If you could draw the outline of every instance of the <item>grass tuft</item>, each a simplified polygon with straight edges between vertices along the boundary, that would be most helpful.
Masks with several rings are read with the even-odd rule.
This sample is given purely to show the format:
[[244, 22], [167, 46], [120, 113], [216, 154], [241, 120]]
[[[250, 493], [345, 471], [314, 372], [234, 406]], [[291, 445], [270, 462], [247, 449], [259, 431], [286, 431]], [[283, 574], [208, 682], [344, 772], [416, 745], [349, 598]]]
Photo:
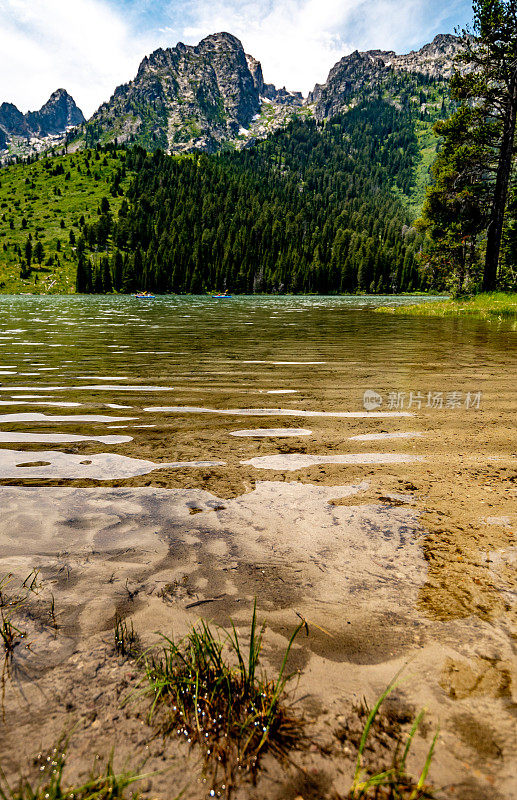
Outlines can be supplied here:
[[381, 695], [370, 712], [364, 727], [359, 747], [353, 783], [346, 800], [432, 800], [435, 796], [432, 788], [426, 784], [427, 777], [433, 756], [438, 736], [437, 731], [429, 748], [420, 777], [416, 780], [406, 772], [406, 763], [414, 737], [423, 719], [425, 711], [421, 711], [415, 719], [406, 741], [401, 758], [396, 749], [392, 767], [365, 777], [363, 770], [363, 759], [366, 743], [373, 724], [383, 702], [395, 687], [398, 673]]
[[[0, 770], [0, 800], [112, 800], [112, 798], [124, 798], [126, 788], [143, 777], [132, 773], [115, 774], [111, 758], [102, 772], [92, 772], [88, 780], [83, 784], [68, 786], [63, 786], [63, 772], [65, 764], [65, 753], [60, 752], [60, 748], [55, 748], [45, 762], [44, 774], [37, 786], [32, 786], [28, 781], [20, 780], [16, 787], [11, 787]], [[138, 796], [131, 792], [131, 800], [137, 800]]]
[[303, 722], [284, 705], [286, 684], [292, 676], [286, 674], [287, 659], [296, 636], [306, 624], [303, 620], [294, 631], [288, 644], [278, 676], [273, 680], [258, 671], [264, 626], [258, 627], [255, 602], [251, 624], [247, 653], [233, 624], [229, 632], [218, 629], [217, 633], [203, 620], [179, 643], [165, 636], [159, 654], [152, 650], [145, 655], [145, 668], [152, 702], [149, 715], [163, 733], [174, 733], [192, 744], [196, 743], [202, 747], [206, 773], [210, 773], [212, 785], [229, 795], [240, 771], [255, 778], [261, 756], [267, 751], [281, 759], [302, 743]]
[[13, 624], [9, 618], [4, 616], [3, 611], [0, 616], [0, 640], [5, 652], [6, 659], [9, 659], [14, 651], [16, 646], [20, 643], [25, 634]]
[[13, 573], [9, 573], [1, 577], [0, 578], [0, 609], [10, 604], [10, 596], [5, 594], [6, 588], [13, 582], [14, 578]]
[[139, 654], [140, 649], [138, 637], [134, 630], [132, 622], [129, 628], [126, 621], [117, 614], [115, 617], [114, 638], [115, 650], [120, 655], [133, 657]]

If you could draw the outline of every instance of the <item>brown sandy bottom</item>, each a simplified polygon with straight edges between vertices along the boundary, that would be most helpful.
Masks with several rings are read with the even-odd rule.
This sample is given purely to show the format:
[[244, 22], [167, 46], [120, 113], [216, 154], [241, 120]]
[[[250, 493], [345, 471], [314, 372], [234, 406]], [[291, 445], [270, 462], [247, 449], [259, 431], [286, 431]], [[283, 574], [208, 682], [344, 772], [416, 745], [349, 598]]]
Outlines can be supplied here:
[[[359, 709], [364, 697], [370, 706], [401, 667], [405, 676], [389, 703], [384, 732], [377, 732], [368, 758], [377, 769], [389, 762], [397, 731], [408, 729], [411, 716], [426, 706], [426, 723], [416, 739], [408, 769], [417, 774], [438, 725], [440, 733], [430, 779], [445, 797], [475, 800], [517, 797], [515, 778], [515, 687], [512, 642], [510, 518], [486, 517], [469, 538], [461, 524], [447, 519], [446, 530], [440, 530], [440, 511], [427, 511], [412, 482], [378, 472], [365, 481], [358, 468], [354, 485], [328, 485], [332, 469], [323, 483], [300, 483], [282, 474], [282, 480], [258, 481], [239, 494], [198, 488], [123, 487], [119, 488], [0, 487], [0, 575], [14, 574], [3, 595], [12, 599], [31, 570], [38, 569], [37, 589], [13, 614], [12, 620], [27, 635], [15, 650], [9, 676], [5, 676], [0, 744], [1, 765], [11, 783], [21, 774], [37, 779], [40, 761], [34, 759], [69, 734], [67, 778], [85, 776], [97, 756], [105, 761], [114, 750], [115, 766], [153, 773], [140, 787], [148, 797], [206, 798], [199, 752], [176, 738], [158, 738], [146, 719], [146, 700], [123, 701], [136, 689], [142, 670], [137, 662], [116, 656], [113, 628], [116, 613], [131, 620], [145, 647], [158, 641], [158, 632], [181, 637], [200, 616], [226, 627], [231, 617], [243, 632], [249, 627], [254, 597], [267, 628], [263, 662], [272, 675], [278, 670], [288, 638], [302, 616], [309, 622], [309, 635], [297, 638], [288, 667], [300, 672], [291, 700], [308, 721], [309, 748], [294, 754], [287, 768], [267, 756], [255, 787], [244, 779], [236, 795], [243, 798], [329, 798], [348, 790], [363, 720]], [[419, 467], [419, 495], [432, 494], [432, 487], [424, 485], [425, 471]]]

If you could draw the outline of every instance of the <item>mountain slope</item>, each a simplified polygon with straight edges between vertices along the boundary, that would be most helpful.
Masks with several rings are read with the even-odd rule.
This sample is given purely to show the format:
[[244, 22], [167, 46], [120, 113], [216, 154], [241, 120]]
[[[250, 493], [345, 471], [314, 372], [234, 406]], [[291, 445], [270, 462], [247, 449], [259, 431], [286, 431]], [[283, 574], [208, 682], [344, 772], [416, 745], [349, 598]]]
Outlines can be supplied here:
[[[110, 100], [101, 106], [85, 126], [85, 142], [89, 144], [116, 140], [120, 142], [131, 141], [150, 149], [160, 147], [169, 152], [214, 151], [227, 141], [236, 140], [245, 133], [261, 109], [261, 93], [265, 93], [270, 100], [276, 98], [276, 87], [264, 84], [260, 63], [246, 54], [240, 41], [230, 34], [222, 32], [208, 36], [195, 46], [189, 46], [179, 43], [175, 48], [159, 49], [143, 60], [134, 80], [117, 88]], [[292, 99], [301, 106], [301, 95]]]
[[446, 85], [453, 71], [454, 58], [460, 47], [460, 38], [450, 35], [438, 35], [431, 43], [424, 46], [421, 50], [412, 52], [406, 55], [398, 55], [391, 51], [374, 50], [365, 52], [356, 51], [344, 57], [331, 69], [326, 83], [322, 85], [317, 84], [306, 100], [313, 108], [313, 112], [317, 119], [327, 119], [348, 109], [355, 100], [376, 97], [380, 94], [406, 105], [410, 100], [418, 110], [428, 101], [429, 87]]
[[328, 293], [363, 291], [396, 291], [420, 288], [415, 258], [420, 243], [402, 203], [392, 189], [405, 196], [412, 185], [417, 146], [411, 116], [382, 101], [363, 104], [322, 127], [313, 120], [295, 120], [251, 149], [217, 155], [201, 154], [182, 159], [158, 153], [148, 155], [138, 147], [128, 152], [128, 164], [136, 174], [127, 195], [130, 206], [109, 227], [111, 251], [92, 263], [86, 251], [78, 267], [78, 288], [90, 292], [149, 290], [166, 293], [199, 293], [216, 288], [247, 293], [257, 292]]
[[[74, 290], [77, 262], [76, 243], [85, 227], [80, 222], [94, 229], [100, 219], [99, 213], [103, 196], [109, 199], [110, 213], [116, 214], [124, 201], [124, 193], [129, 184], [130, 176], [126, 170], [124, 152], [110, 150], [101, 154], [87, 150], [79, 153], [51, 158], [41, 158], [33, 163], [12, 164], [0, 170], [0, 293], [68, 293]], [[39, 263], [34, 252], [39, 241], [42, 245], [43, 255]], [[32, 255], [29, 269], [26, 250], [28, 241], [31, 245]]]

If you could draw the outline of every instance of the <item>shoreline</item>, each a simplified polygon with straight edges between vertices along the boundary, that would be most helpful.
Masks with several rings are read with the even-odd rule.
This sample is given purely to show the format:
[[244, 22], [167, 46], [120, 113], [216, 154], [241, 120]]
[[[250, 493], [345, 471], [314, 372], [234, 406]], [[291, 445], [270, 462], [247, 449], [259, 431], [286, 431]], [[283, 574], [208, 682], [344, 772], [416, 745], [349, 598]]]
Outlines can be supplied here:
[[382, 306], [375, 309], [375, 313], [433, 317], [444, 317], [467, 316], [485, 319], [517, 317], [517, 293], [507, 292], [497, 292], [495, 293], [482, 294], [456, 299], [451, 298], [443, 301], [437, 300], [431, 303], [426, 302], [402, 307]]

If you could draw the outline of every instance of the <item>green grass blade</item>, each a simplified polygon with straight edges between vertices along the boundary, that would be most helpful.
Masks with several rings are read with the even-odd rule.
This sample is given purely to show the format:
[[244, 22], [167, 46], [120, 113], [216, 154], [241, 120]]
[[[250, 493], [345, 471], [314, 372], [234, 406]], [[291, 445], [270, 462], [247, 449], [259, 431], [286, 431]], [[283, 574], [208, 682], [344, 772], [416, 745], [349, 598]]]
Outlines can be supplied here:
[[400, 762], [400, 769], [404, 771], [407, 757], [409, 753], [412, 741], [417, 731], [426, 712], [426, 710], [422, 709], [417, 716], [414, 722], [410, 732], [407, 739], [402, 758]]
[[392, 692], [403, 669], [402, 667], [396, 674], [392, 680], [378, 699], [371, 711], [364, 726], [359, 747], [351, 793], [351, 797], [355, 798], [355, 792], [359, 779], [362, 768], [362, 758], [367, 739], [372, 725], [375, 718], [381, 705], [388, 695]]
[[424, 786], [430, 767], [434, 753], [435, 748], [439, 734], [439, 728], [435, 734], [428, 752], [425, 763], [416, 788], [412, 793], [409, 800], [414, 800], [418, 797], [418, 793], [421, 792]]

